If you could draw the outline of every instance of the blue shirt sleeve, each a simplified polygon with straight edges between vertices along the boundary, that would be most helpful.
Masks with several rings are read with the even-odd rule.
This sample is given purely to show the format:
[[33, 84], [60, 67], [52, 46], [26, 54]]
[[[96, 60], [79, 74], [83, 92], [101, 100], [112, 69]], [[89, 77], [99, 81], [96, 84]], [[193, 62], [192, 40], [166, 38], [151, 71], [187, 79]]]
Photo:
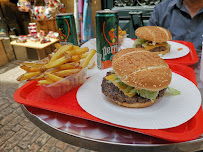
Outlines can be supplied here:
[[156, 7], [155, 6], [153, 13], [152, 13], [150, 18], [148, 22], [148, 26], [158, 26], [158, 13], [157, 15], [158, 12]]

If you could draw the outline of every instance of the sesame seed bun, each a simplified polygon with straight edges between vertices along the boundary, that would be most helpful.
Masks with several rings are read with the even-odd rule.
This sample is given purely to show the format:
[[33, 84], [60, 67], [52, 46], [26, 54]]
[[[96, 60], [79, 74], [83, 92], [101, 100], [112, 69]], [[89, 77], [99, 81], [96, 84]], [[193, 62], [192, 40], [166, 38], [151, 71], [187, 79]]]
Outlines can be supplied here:
[[114, 70], [116, 75], [120, 78], [122, 82], [130, 86], [135, 87], [135, 89], [139, 90], [144, 89], [151, 91], [157, 91], [161, 90], [165, 88], [169, 85], [171, 81], [171, 77], [172, 73], [167, 63], [157, 55], [148, 51], [146, 51], [142, 49], [134, 48], [130, 48], [132, 49], [127, 49], [121, 50], [115, 54], [114, 59], [113, 57], [112, 67]]
[[170, 31], [169, 31], [166, 29], [162, 27], [156, 26], [145, 26], [137, 28], [136, 32], [135, 30], [135, 35], [139, 38], [144, 39], [149, 41], [158, 42], [165, 42], [171, 40], [172, 38]]

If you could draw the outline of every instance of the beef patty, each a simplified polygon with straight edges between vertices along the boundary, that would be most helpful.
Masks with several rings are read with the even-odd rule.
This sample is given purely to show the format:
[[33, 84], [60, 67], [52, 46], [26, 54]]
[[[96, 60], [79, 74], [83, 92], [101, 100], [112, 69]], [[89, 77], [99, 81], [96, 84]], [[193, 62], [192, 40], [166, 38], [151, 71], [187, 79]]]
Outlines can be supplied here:
[[[158, 46], [160, 47], [156, 47], [152, 49], [151, 49], [147, 51], [154, 52], [159, 52], [166, 51], [168, 46]], [[145, 48], [140, 44], [135, 47], [137, 48]]]
[[[135, 96], [131, 97], [129, 97], [123, 93], [123, 92], [119, 90], [119, 88], [112, 83], [108, 82], [109, 81], [104, 78], [103, 79], [102, 83], [101, 87], [102, 85], [102, 90], [103, 94], [110, 98], [110, 99], [121, 102], [132, 103], [136, 103], [136, 102], [140, 103], [151, 102], [151, 100], [146, 98], [144, 98], [140, 96], [137, 93]], [[161, 90], [158, 95], [157, 98], [159, 98], [163, 96], [165, 91], [166, 91], [166, 87], [165, 89]], [[107, 72], [107, 73], [106, 77], [107, 76], [112, 74], [111, 72]]]

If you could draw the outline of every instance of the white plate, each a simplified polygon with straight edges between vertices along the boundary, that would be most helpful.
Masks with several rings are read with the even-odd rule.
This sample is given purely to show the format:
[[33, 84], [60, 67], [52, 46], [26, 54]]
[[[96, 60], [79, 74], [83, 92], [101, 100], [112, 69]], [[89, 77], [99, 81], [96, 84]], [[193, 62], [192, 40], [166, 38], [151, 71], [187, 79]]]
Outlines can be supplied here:
[[[166, 54], [165, 54], [160, 58], [167, 59], [173, 59], [182, 57], [188, 54], [190, 51], [188, 47], [182, 44], [175, 42], [171, 41], [167, 41], [167, 44], [168, 42], [171, 46], [170, 52]], [[181, 48], [183, 49], [178, 51], [178, 49], [179, 49]]]
[[170, 86], [182, 92], [181, 94], [176, 96], [172, 96], [168, 90], [166, 91], [164, 96], [151, 106], [144, 108], [138, 108], [140, 109], [122, 107], [111, 102], [109, 100], [101, 91], [101, 86], [102, 80], [106, 73], [110, 69], [106, 69], [97, 73], [87, 80], [79, 89], [77, 93], [77, 99], [79, 104], [85, 111], [94, 116], [101, 119], [115, 124], [134, 128], [147, 129], [161, 129], [174, 127], [182, 124], [190, 119], [196, 114], [199, 109], [201, 102], [201, 96], [199, 91], [193, 83], [187, 79], [177, 74], [173, 73], [172, 76], [172, 81]]

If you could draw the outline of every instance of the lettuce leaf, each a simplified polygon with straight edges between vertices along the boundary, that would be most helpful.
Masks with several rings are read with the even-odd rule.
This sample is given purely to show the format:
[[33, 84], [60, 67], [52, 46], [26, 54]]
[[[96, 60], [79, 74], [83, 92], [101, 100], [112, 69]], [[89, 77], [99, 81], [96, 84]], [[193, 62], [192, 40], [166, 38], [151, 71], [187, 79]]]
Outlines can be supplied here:
[[156, 99], [158, 95], [159, 91], [151, 92], [147, 90], [143, 89], [141, 90], [137, 90], [133, 87], [129, 86], [121, 81], [117, 75], [113, 78], [117, 79], [114, 81], [118, 83], [121, 85], [125, 85], [127, 87], [125, 91], [123, 92], [127, 93], [125, 92], [129, 92], [129, 94], [137, 94], [141, 96], [142, 97], [152, 100], [152, 101]]
[[143, 39], [138, 38], [138, 40], [137, 38], [134, 42], [133, 47], [134, 49], [137, 45], [141, 45], [145, 43], [148, 43], [148, 41]]
[[136, 91], [139, 96], [140, 94], [140, 96], [151, 100], [155, 100], [157, 97], [159, 93], [159, 91], [151, 92], [147, 90], [143, 89], [142, 90], [138, 90]]
[[168, 90], [172, 93], [172, 95], [176, 96], [174, 95], [180, 95], [181, 93], [181, 91], [179, 91], [173, 88], [168, 86], [168, 88], [167, 86]]

